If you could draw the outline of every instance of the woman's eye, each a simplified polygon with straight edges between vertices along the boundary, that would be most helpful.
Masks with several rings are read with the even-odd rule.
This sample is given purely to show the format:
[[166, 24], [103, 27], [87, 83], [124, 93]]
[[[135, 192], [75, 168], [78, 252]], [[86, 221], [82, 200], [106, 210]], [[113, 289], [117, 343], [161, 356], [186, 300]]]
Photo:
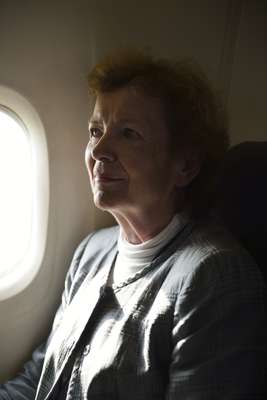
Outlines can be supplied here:
[[122, 132], [123, 132], [123, 136], [130, 139], [136, 139], [140, 137], [139, 133], [136, 131], [130, 128], [124, 128]]
[[101, 137], [102, 133], [100, 129], [98, 128], [93, 127], [89, 129], [89, 134], [91, 138], [97, 138]]

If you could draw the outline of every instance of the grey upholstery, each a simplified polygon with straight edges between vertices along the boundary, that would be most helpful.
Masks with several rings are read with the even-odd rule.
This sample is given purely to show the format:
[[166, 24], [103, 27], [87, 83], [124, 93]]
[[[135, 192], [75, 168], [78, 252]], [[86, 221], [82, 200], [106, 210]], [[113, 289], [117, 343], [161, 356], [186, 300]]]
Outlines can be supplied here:
[[242, 242], [245, 248], [249, 251], [256, 261], [261, 270], [266, 281], [267, 281], [267, 184], [267, 142], [245, 142], [230, 148], [224, 161], [218, 185], [218, 189], [217, 210], [221, 218], [230, 231]]

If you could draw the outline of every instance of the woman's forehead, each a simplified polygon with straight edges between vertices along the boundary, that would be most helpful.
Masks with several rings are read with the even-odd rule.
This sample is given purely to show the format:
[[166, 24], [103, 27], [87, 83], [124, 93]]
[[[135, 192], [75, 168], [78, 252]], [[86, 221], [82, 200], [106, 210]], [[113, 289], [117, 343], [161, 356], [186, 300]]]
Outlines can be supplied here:
[[157, 119], [163, 117], [163, 108], [160, 99], [152, 97], [137, 89], [130, 86], [126, 86], [115, 91], [100, 93], [97, 96], [91, 120], [105, 120], [111, 117], [113, 118], [122, 120], [129, 119], [133, 120], [137, 122], [144, 118], [149, 119]]

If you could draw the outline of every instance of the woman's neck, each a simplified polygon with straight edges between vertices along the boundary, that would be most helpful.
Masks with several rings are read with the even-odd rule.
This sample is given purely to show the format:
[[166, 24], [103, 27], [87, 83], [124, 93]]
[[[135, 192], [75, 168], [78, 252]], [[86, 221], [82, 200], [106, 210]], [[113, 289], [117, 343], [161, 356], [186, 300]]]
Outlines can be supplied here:
[[168, 225], [172, 219], [175, 213], [175, 211], [169, 213], [153, 215], [146, 213], [142, 215], [138, 215], [126, 216], [116, 212], [112, 213], [114, 217], [120, 226], [122, 235], [129, 243], [136, 244], [142, 243], [150, 239], [151, 239], [164, 229]]

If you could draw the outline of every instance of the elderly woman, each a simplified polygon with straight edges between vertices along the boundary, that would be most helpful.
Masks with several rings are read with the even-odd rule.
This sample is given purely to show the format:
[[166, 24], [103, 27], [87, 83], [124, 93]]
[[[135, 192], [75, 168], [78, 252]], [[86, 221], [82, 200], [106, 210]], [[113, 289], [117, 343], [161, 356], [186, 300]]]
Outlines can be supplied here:
[[264, 311], [266, 291], [259, 272], [249, 256], [224, 229], [214, 222], [209, 212], [213, 195], [213, 185], [220, 162], [228, 146], [228, 137], [223, 110], [205, 77], [191, 64], [155, 59], [140, 52], [124, 52], [111, 55], [93, 69], [89, 76], [90, 93], [95, 97], [94, 109], [89, 121], [89, 139], [85, 157], [95, 205], [113, 215], [119, 225], [92, 233], [78, 247], [68, 274], [61, 306], [56, 315], [52, 331], [46, 344], [38, 349], [19, 377], [1, 387], [0, 399], [108, 399], [138, 400], [175, 399], [187, 400], [236, 399], [262, 399], [264, 395], [264, 360], [266, 356], [266, 315]]

